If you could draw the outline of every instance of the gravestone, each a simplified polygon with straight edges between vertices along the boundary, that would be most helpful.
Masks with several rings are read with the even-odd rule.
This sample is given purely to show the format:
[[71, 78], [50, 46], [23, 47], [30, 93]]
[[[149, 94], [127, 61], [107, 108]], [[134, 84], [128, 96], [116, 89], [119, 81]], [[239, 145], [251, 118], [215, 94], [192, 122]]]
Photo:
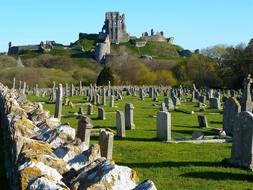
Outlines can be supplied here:
[[249, 76], [245, 79], [244, 80], [244, 87], [243, 94], [241, 102], [241, 110], [243, 111], [247, 111], [252, 112], [253, 110], [253, 105], [251, 93], [251, 85], [253, 82], [252, 77], [251, 79], [251, 75], [247, 75]]
[[252, 170], [253, 170], [253, 143], [252, 145], [253, 139], [253, 114], [249, 112], [245, 111], [247, 112], [242, 112], [237, 116], [234, 127], [233, 134], [233, 139], [232, 146], [231, 157], [229, 161], [231, 165], [248, 168]]
[[166, 111], [164, 112], [168, 111], [166, 107], [164, 102], [162, 102], [161, 106], [160, 111]]
[[75, 88], [73, 84], [71, 84], [70, 87], [70, 96], [73, 97], [74, 95]]
[[241, 108], [240, 104], [235, 98], [229, 97], [224, 104], [223, 115], [223, 130], [227, 133], [225, 134], [232, 135], [233, 133], [233, 129], [235, 125], [235, 120], [237, 115], [241, 112]]
[[15, 89], [16, 87], [16, 78], [14, 76], [13, 80], [13, 84], [12, 88]]
[[82, 81], [79, 81], [79, 87], [78, 92], [80, 97], [82, 94]]
[[166, 141], [170, 141], [171, 139], [171, 114], [169, 112], [165, 112], [161, 111], [157, 113], [157, 137], [159, 140]]
[[106, 105], [106, 92], [104, 88], [102, 90], [102, 105]]
[[201, 103], [205, 103], [206, 99], [206, 97], [204, 96], [199, 96], [199, 102]]
[[83, 115], [84, 115], [83, 107], [79, 107], [78, 114]]
[[117, 136], [122, 138], [126, 136], [125, 133], [125, 122], [124, 113], [121, 111], [117, 111], [116, 116], [116, 122]]
[[220, 99], [218, 98], [210, 98], [209, 100], [210, 104], [210, 108], [219, 109], [221, 109]]
[[134, 117], [133, 112], [134, 108], [133, 104], [127, 103], [125, 105], [125, 125], [126, 129], [133, 130], [131, 129], [135, 129], [135, 125], [133, 119]]
[[109, 105], [110, 107], [114, 107], [114, 95], [111, 95], [110, 97], [110, 101]]
[[110, 132], [104, 131], [106, 130], [101, 130], [99, 136], [99, 142], [101, 154], [101, 156], [106, 158], [108, 160], [112, 160], [113, 150], [113, 142], [114, 134]]
[[96, 94], [96, 104], [99, 105], [100, 103], [100, 95], [98, 94]]
[[202, 115], [199, 115], [198, 118], [199, 127], [203, 128], [207, 128], [208, 126], [207, 117]]
[[98, 119], [104, 120], [107, 118], [105, 116], [105, 112], [103, 108], [99, 107], [98, 108]]
[[166, 108], [168, 109], [166, 110], [174, 110], [174, 106], [175, 107], [173, 102], [171, 98], [167, 97], [164, 99], [164, 100]]
[[87, 115], [92, 115], [93, 113], [93, 106], [90, 102], [87, 106]]
[[65, 86], [65, 97], [68, 97], [68, 93], [69, 95], [68, 90], [68, 83], [66, 83]]
[[54, 118], [58, 118], [59, 119], [61, 118], [62, 108], [62, 101], [63, 91], [62, 84], [59, 84], [57, 89], [56, 92], [56, 96], [55, 111]]
[[80, 139], [83, 143], [84, 141], [86, 145], [89, 146], [91, 130], [92, 130], [93, 126], [91, 122], [91, 119], [87, 117], [81, 116], [78, 122], [78, 126], [76, 134], [76, 137]]

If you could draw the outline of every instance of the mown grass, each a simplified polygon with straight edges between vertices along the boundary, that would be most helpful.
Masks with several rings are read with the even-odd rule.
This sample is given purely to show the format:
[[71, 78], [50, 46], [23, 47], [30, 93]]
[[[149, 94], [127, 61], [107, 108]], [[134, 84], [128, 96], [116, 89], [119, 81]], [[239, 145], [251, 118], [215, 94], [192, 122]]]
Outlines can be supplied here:
[[[175, 144], [156, 141], [156, 113], [160, 108], [160, 104], [164, 97], [159, 97], [159, 102], [153, 102], [149, 97], [142, 101], [135, 97], [124, 97], [123, 101], [115, 101], [115, 108], [111, 108], [107, 105], [103, 107], [107, 112], [105, 121], [97, 120], [97, 109], [94, 105], [94, 114], [89, 117], [93, 120], [94, 127], [107, 127], [116, 130], [116, 115], [115, 111], [120, 110], [124, 111], [124, 106], [126, 102], [133, 103], [135, 108], [134, 111], [134, 121], [136, 126], [136, 130], [126, 131], [126, 139], [119, 139], [115, 136], [113, 157], [117, 164], [126, 165], [136, 170], [140, 180], [150, 179], [154, 181], [158, 189], [164, 190], [171, 189], [204, 190], [245, 189], [252, 189], [253, 181], [252, 172], [244, 169], [230, 167], [223, 162], [224, 159], [230, 157], [231, 147], [231, 143], [215, 144]], [[213, 129], [202, 129], [198, 128], [197, 118], [197, 114], [204, 114], [208, 117], [209, 127], [222, 128], [222, 112], [208, 108], [205, 113], [199, 113], [195, 103], [183, 103], [179, 108], [190, 111], [195, 111], [194, 115], [177, 112], [171, 112], [172, 118], [172, 137], [191, 137], [193, 130], [201, 130], [207, 135], [214, 135]], [[78, 105], [72, 109], [69, 107], [63, 107], [63, 115], [62, 122], [69, 122], [73, 128], [77, 128], [77, 120], [76, 116], [71, 116], [78, 111]], [[46, 101], [44, 108], [49, 110], [53, 114], [54, 106], [53, 102], [48, 102], [46, 98], [39, 98], [30, 96], [29, 99], [33, 101]], [[83, 97], [69, 97], [73, 103], [86, 103]], [[98, 143], [98, 138], [93, 135], [91, 143]], [[85, 111], [87, 106], [83, 105]], [[215, 112], [217, 114], [209, 114]], [[110, 101], [107, 98], [107, 103]]]

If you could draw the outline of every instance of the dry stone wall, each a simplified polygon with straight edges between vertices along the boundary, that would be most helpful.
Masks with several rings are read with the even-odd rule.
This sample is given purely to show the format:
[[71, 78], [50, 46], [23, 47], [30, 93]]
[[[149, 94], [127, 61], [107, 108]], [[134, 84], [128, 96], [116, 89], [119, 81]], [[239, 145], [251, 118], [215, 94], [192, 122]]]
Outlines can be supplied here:
[[43, 110], [43, 106], [38, 103], [31, 103], [23, 95], [19, 94], [13, 89], [9, 89], [0, 83], [0, 126], [3, 134], [4, 150], [6, 175], [12, 190], [25, 189], [98, 189], [98, 190], [121, 189], [127, 190], [134, 189], [142, 190], [147, 189], [156, 189], [152, 181], [146, 181], [138, 185], [138, 178], [135, 171], [128, 167], [116, 165], [113, 161], [108, 160], [100, 155], [100, 145], [93, 145], [89, 147], [86, 144], [76, 137], [76, 130], [72, 128], [67, 124], [61, 124], [59, 118], [50, 117], [49, 112]]

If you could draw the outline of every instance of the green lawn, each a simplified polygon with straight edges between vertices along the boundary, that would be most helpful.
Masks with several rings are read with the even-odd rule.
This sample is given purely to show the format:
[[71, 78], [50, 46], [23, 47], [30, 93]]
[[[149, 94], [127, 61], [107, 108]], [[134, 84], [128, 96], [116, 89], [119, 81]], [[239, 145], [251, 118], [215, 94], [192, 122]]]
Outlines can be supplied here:
[[[230, 167], [225, 164], [223, 160], [230, 157], [231, 147], [231, 143], [215, 144], [190, 144], [184, 143], [178, 144], [159, 142], [155, 140], [156, 134], [156, 113], [160, 108], [160, 104], [164, 97], [159, 97], [159, 102], [153, 102], [150, 98], [146, 98], [142, 102], [136, 97], [130, 96], [126, 97], [121, 101], [115, 101], [115, 108], [108, 108], [109, 100], [107, 98], [107, 104], [104, 108], [106, 112], [106, 121], [97, 120], [97, 108], [94, 106], [94, 114], [89, 117], [93, 120], [94, 127], [107, 127], [116, 130], [116, 115], [115, 111], [120, 110], [124, 111], [124, 106], [126, 102], [133, 103], [134, 107], [134, 121], [137, 129], [126, 132], [126, 138], [122, 140], [115, 137], [113, 157], [116, 163], [120, 165], [126, 165], [136, 170], [140, 180], [151, 179], [155, 184], [157, 188], [162, 190], [171, 189], [213, 190], [236, 189], [253, 189], [253, 179], [252, 172], [244, 169]], [[199, 130], [210, 136], [215, 134], [212, 129], [198, 129], [197, 114], [204, 114], [208, 117], [209, 127], [222, 128], [222, 111], [207, 109], [205, 113], [199, 113], [195, 103], [183, 103], [179, 108], [184, 110], [196, 112], [193, 115], [179, 112], [171, 112], [172, 118], [172, 137], [191, 137], [192, 131]], [[73, 128], [77, 128], [77, 120], [73, 113], [77, 112], [79, 106], [72, 108], [64, 106], [62, 122], [69, 122]], [[46, 98], [40, 98], [29, 96], [30, 101], [46, 101], [44, 108], [48, 110], [53, 114], [54, 104]], [[86, 103], [83, 97], [69, 97], [73, 103]], [[92, 136], [92, 143], [98, 143], [98, 137]], [[86, 110], [86, 106], [82, 107]]]

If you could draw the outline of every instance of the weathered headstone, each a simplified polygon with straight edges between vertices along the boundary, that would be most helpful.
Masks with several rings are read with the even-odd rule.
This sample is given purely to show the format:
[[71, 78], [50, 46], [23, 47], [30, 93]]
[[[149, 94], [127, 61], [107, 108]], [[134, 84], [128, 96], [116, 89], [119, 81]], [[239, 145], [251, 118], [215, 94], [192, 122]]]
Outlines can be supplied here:
[[161, 111], [159, 113], [158, 111], [157, 118], [157, 137], [159, 140], [166, 141], [170, 141], [171, 139], [171, 114], [169, 112], [165, 112]]
[[251, 93], [251, 85], [253, 82], [252, 77], [251, 79], [251, 75], [247, 75], [249, 76], [244, 80], [244, 86], [243, 95], [241, 103], [241, 110], [243, 111], [247, 111], [252, 112], [253, 110], [253, 105]]
[[98, 119], [104, 120], [107, 118], [105, 116], [105, 112], [103, 108], [99, 107], [98, 108]]
[[76, 134], [76, 137], [80, 139], [83, 143], [84, 141], [86, 145], [89, 146], [91, 130], [92, 130], [93, 126], [91, 122], [91, 119], [87, 117], [81, 116], [78, 122], [78, 126]]
[[227, 134], [232, 135], [233, 133], [233, 129], [235, 125], [235, 120], [237, 115], [241, 112], [241, 108], [240, 104], [235, 98], [229, 97], [224, 104], [223, 115], [223, 129], [226, 133]]
[[134, 108], [133, 104], [127, 103], [125, 105], [125, 125], [126, 129], [131, 129], [129, 130], [135, 129], [135, 125], [133, 120], [134, 116], [133, 112]]
[[117, 111], [116, 116], [116, 122], [117, 136], [121, 137], [122, 138], [126, 136], [125, 133], [125, 120], [124, 113], [121, 111]]
[[13, 87], [11, 88], [15, 89], [16, 85], [16, 78], [14, 76], [13, 81]]
[[92, 115], [93, 113], [93, 106], [90, 102], [87, 106], [87, 115]]
[[62, 108], [62, 101], [63, 91], [62, 84], [59, 84], [57, 89], [56, 92], [56, 99], [55, 108], [55, 112], [54, 116], [55, 118], [59, 118], [59, 119], [61, 118]]
[[114, 107], [114, 95], [111, 95], [110, 97], [110, 101], [109, 105], [110, 107]]
[[102, 105], [106, 105], [106, 91], [103, 87], [102, 92]]
[[232, 149], [231, 153], [230, 164], [241, 167], [245, 167], [250, 169], [253, 170], [253, 143], [252, 145], [253, 139], [253, 114], [249, 112], [242, 112], [237, 116], [236, 121], [234, 127], [233, 134], [233, 138]]
[[218, 98], [210, 98], [209, 100], [210, 104], [210, 108], [219, 109], [221, 109], [220, 99]]
[[203, 128], [207, 128], [208, 126], [207, 117], [203, 115], [199, 115], [198, 118], [199, 127]]
[[84, 115], [83, 107], [79, 107], [78, 114], [83, 115]]
[[106, 130], [101, 130], [100, 134], [99, 135], [99, 143], [101, 152], [101, 156], [104, 157], [109, 160], [112, 160], [113, 150], [113, 142], [114, 134], [110, 132], [104, 131]]

